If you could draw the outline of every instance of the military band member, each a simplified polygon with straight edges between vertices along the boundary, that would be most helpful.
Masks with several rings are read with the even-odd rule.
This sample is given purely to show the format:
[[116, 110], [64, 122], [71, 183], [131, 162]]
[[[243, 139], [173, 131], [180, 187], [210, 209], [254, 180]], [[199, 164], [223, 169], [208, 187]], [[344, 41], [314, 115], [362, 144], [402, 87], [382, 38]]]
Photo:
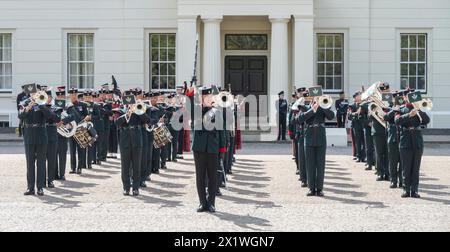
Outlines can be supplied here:
[[[104, 87], [104, 92], [105, 96], [102, 110], [104, 126], [103, 134], [106, 135], [104, 139], [106, 140], [101, 143], [101, 151], [99, 160], [101, 161], [105, 161], [107, 160], [108, 152], [109, 149], [113, 149], [111, 150], [117, 149], [117, 145], [111, 148], [110, 145], [111, 134], [114, 137], [112, 138], [117, 137], [112, 134], [117, 134], [116, 130], [114, 125], [112, 108], [113, 102], [113, 91], [108, 89], [105, 85]], [[111, 128], [113, 128], [113, 130], [111, 133]], [[113, 144], [117, 144], [117, 140], [116, 143], [111, 143]], [[115, 139], [112, 139], [113, 142]]]
[[105, 130], [104, 132], [105, 126], [104, 127], [105, 122], [104, 119], [105, 119], [104, 115], [105, 113], [104, 106], [100, 97], [100, 93], [92, 93], [92, 110], [91, 119], [98, 136], [97, 141], [93, 145], [93, 146], [89, 148], [91, 152], [88, 164], [92, 164], [101, 165], [102, 161], [101, 161], [103, 157], [101, 155], [104, 151], [105, 145], [103, 144], [106, 139]]
[[396, 116], [396, 124], [401, 127], [400, 140], [400, 154], [402, 162], [404, 186], [404, 192], [402, 195], [403, 198], [413, 197], [414, 198], [420, 198], [419, 191], [420, 168], [424, 147], [424, 142], [422, 133], [422, 129], [426, 127], [430, 122], [429, 116], [424, 112], [416, 108], [413, 104], [422, 100], [420, 92], [412, 92], [405, 97], [407, 102], [406, 106], [402, 108], [400, 112]]
[[46, 126], [47, 130], [47, 134], [48, 140], [46, 157], [47, 161], [47, 184], [48, 188], [54, 188], [54, 182], [56, 178], [57, 161], [58, 141], [57, 125], [61, 120], [56, 113], [56, 107], [52, 105], [53, 99], [51, 89], [46, 91], [48, 97], [47, 104], [47, 108], [51, 115], [51, 117], [47, 119]]
[[119, 129], [120, 133], [119, 143], [120, 141], [121, 162], [123, 190], [124, 196], [129, 196], [131, 187], [133, 196], [138, 196], [141, 183], [141, 166], [143, 146], [143, 142], [142, 127], [148, 123], [149, 119], [147, 114], [139, 115], [133, 112], [130, 105], [127, 105], [128, 107], [126, 114], [118, 118], [115, 122]]
[[46, 158], [48, 139], [46, 125], [46, 121], [52, 117], [52, 114], [46, 105], [37, 105], [35, 101], [29, 99], [29, 102], [21, 107], [21, 111], [18, 118], [24, 121], [24, 139], [27, 168], [27, 190], [24, 194], [25, 196], [34, 195], [36, 191], [35, 192], [36, 187], [38, 196], [43, 196], [44, 192], [46, 171]]
[[[158, 105], [161, 98], [160, 98], [162, 94], [159, 92], [155, 92], [151, 94], [151, 96], [150, 100], [152, 109], [151, 108], [152, 114], [152, 118], [156, 119], [162, 123], [164, 119], [163, 120], [164, 111], [160, 109], [162, 108]], [[151, 173], [155, 174], [159, 174], [159, 171], [161, 167], [161, 149], [155, 148], [153, 148], [152, 161], [152, 171]]]
[[[109, 119], [110, 127], [110, 131], [109, 136], [105, 133], [108, 143], [108, 152], [109, 158], [115, 159], [117, 158], [118, 150], [118, 131], [117, 127], [114, 122], [118, 117], [119, 115], [118, 113], [114, 112], [120, 109], [122, 105], [121, 104], [119, 100], [114, 100], [116, 101], [110, 101], [112, 110], [111, 114], [112, 114]], [[113, 91], [108, 91], [111, 92]]]
[[276, 103], [277, 114], [278, 124], [278, 136], [277, 140], [280, 141], [280, 140], [285, 141], [286, 139], [287, 121], [288, 107], [288, 103], [286, 99], [284, 97], [284, 91], [283, 91], [278, 94], [278, 98], [279, 98]]
[[[58, 134], [58, 139], [57, 158], [56, 179], [58, 180], [65, 181], [66, 179], [65, 177], [67, 160], [68, 144], [68, 138], [65, 137]], [[66, 100], [66, 92], [65, 86], [58, 87], [58, 91], [56, 93], [56, 98], [55, 105], [57, 108], [55, 112], [57, 116], [63, 120], [63, 123], [68, 123], [74, 120], [72, 117], [68, 115], [63, 119], [62, 113], [67, 113]]]
[[387, 112], [383, 119], [388, 123], [388, 148], [389, 164], [390, 182], [391, 180], [390, 188], [394, 189], [398, 187], [403, 188], [402, 167], [400, 161], [399, 138], [399, 128], [395, 122], [395, 117], [398, 112], [400, 112], [400, 109], [404, 104], [403, 92], [404, 91], [393, 93], [393, 97], [396, 101], [392, 108], [385, 112]]
[[299, 119], [300, 123], [305, 123], [305, 151], [307, 172], [309, 192], [308, 192], [307, 196], [316, 196], [323, 197], [324, 195], [323, 190], [325, 171], [326, 154], [327, 144], [325, 124], [325, 120], [332, 120], [335, 116], [334, 112], [329, 109], [323, 109], [320, 105], [319, 107], [318, 97], [315, 97], [308, 111], [300, 113]]
[[337, 100], [336, 100], [335, 104], [337, 120], [337, 124], [338, 128], [345, 128], [347, 116], [347, 114], [349, 106], [349, 102], [346, 98], [345, 100], [345, 93], [343, 92], [340, 93], [340, 98]]
[[[225, 153], [226, 149], [224, 135], [215, 127], [211, 127], [210, 123], [215, 123], [215, 119], [219, 119], [217, 109], [213, 108], [213, 97], [211, 88], [204, 88], [200, 90], [202, 97], [202, 118], [195, 118], [193, 150], [195, 163], [197, 189], [200, 203], [200, 207], [196, 210], [199, 212], [203, 212], [207, 211], [211, 212], [215, 212], [215, 202], [217, 186], [217, 166], [220, 153]], [[206, 191], [206, 186], [208, 189], [208, 194]], [[207, 180], [208, 185], [205, 184]]]
[[297, 115], [293, 118], [295, 127], [295, 141], [297, 148], [296, 158], [297, 162], [297, 167], [299, 178], [301, 182], [301, 187], [306, 188], [308, 184], [307, 181], [307, 172], [305, 150], [305, 125], [304, 121], [298, 120], [298, 116], [302, 113], [307, 112], [311, 108], [310, 105], [311, 99], [309, 96], [309, 91], [305, 88], [300, 88], [296, 91], [299, 95], [299, 99], [304, 98], [306, 103], [302, 104], [294, 104], [293, 107], [294, 113]]
[[[163, 118], [162, 123], [164, 123], [167, 127], [168, 121], [168, 119], [170, 115], [167, 104], [165, 102], [166, 94], [165, 92], [161, 92], [160, 94], [159, 92], [157, 107], [159, 109], [161, 118]], [[159, 169], [157, 170], [162, 169], [162, 170], [167, 169], [167, 164], [168, 152], [166, 146], [159, 149], [159, 153], [160, 154], [155, 157], [159, 159], [160, 164], [158, 168]]]
[[[22, 86], [22, 90], [21, 91], [17, 96], [17, 97], [16, 101], [18, 114], [19, 114], [21, 108], [20, 105], [21, 102], [26, 99], [30, 97], [29, 96], [25, 91], [25, 89], [26, 85], [24, 86]], [[19, 119], [18, 134], [19, 137], [22, 137], [23, 135], [23, 120]]]
[[[141, 174], [141, 187], [145, 188], [147, 186], [145, 182], [151, 180], [150, 177], [153, 170], [153, 164], [154, 142], [154, 137], [153, 132], [148, 132], [146, 129], [143, 134], [147, 141], [148, 145], [147, 149], [143, 149], [143, 157], [144, 155], [143, 161], [145, 163], [140, 166], [142, 167]], [[156, 105], [156, 101], [152, 103], [152, 97], [156, 97], [156, 94], [151, 92], [144, 94], [144, 99], [147, 105], [146, 113], [149, 119], [148, 126], [151, 128], [156, 127], [160, 120], [159, 114], [159, 110], [155, 107]]]
[[361, 111], [362, 111], [360, 103], [361, 103], [361, 92], [356, 92], [353, 96], [354, 100], [354, 104], [351, 105], [349, 111], [348, 118], [351, 122], [351, 128], [354, 136], [354, 140], [356, 148], [356, 155], [358, 163], [365, 162], [366, 153], [365, 151], [364, 130], [363, 123], [361, 115]]
[[[372, 123], [369, 119], [369, 105], [370, 104], [366, 103], [361, 106], [361, 111], [360, 113], [362, 121], [364, 132], [364, 138], [366, 154], [366, 170], [370, 171], [375, 165], [375, 150], [374, 141], [372, 135], [372, 128], [373, 124]], [[379, 175], [377, 170], [375, 174]]]
[[[83, 94], [78, 94], [78, 89], [70, 89], [69, 92], [71, 104], [68, 108], [67, 113], [72, 116], [75, 120], [77, 124], [79, 124], [84, 121], [90, 121], [90, 118], [88, 114], [88, 110], [86, 104], [78, 99], [83, 98]], [[70, 154], [71, 168], [70, 174], [81, 174], [83, 168], [86, 168], [86, 150], [80, 147], [74, 138], [69, 139], [70, 150]]]

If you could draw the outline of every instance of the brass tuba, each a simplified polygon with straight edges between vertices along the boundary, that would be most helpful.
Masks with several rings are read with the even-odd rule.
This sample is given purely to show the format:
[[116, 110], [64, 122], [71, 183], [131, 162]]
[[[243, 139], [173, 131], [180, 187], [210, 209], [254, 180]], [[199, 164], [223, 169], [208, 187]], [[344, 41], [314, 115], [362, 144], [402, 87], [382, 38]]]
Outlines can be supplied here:
[[139, 102], [133, 105], [132, 105], [131, 109], [132, 113], [134, 113], [139, 116], [145, 114], [147, 109], [147, 105], [142, 101], [139, 101]]
[[323, 109], [331, 109], [331, 108], [333, 105], [333, 98], [332, 100], [331, 96], [327, 95], [324, 95], [320, 97], [319, 98], [318, 102], [320, 107]]
[[32, 100], [38, 105], [43, 105], [47, 104], [48, 98], [48, 96], [46, 92], [44, 91], [40, 91], [32, 95]]
[[[61, 126], [57, 128], [57, 130], [58, 134], [66, 138], [70, 138], [74, 136], [77, 130], [77, 123], [74, 121], [73, 121], [69, 123]], [[61, 120], [63, 120], [69, 116], [65, 110], [61, 115]]]
[[363, 104], [368, 104], [369, 106], [369, 114], [373, 116], [379, 123], [385, 127], [387, 127], [384, 117], [385, 114], [384, 109], [388, 108], [388, 107], [384, 101], [383, 103], [382, 95], [382, 91], [381, 93], [380, 86], [381, 82], [378, 82], [374, 84], [361, 95], [362, 103]]
[[221, 92], [215, 96], [214, 97], [214, 103], [216, 107], [225, 108], [230, 108], [234, 106], [234, 97], [231, 93], [226, 91], [223, 91]]

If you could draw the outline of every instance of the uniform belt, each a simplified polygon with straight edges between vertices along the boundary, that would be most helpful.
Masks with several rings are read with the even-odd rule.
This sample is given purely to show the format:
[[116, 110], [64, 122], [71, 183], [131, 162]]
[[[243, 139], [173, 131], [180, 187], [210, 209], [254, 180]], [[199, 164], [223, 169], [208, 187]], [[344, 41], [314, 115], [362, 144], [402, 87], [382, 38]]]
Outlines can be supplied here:
[[314, 128], [321, 127], [325, 127], [325, 124], [321, 123], [323, 124], [315, 124], [307, 125], [308, 128]]
[[48, 127], [56, 127], [57, 125], [53, 123], [50, 123], [45, 125]]
[[409, 131], [422, 131], [422, 128], [420, 127], [409, 127], [407, 128], [402, 128]]
[[24, 128], [44, 128], [47, 126], [44, 124], [24, 124]]
[[138, 129], [142, 129], [142, 126], [126, 126], [128, 127], [123, 127], [124, 130], [131, 130]]

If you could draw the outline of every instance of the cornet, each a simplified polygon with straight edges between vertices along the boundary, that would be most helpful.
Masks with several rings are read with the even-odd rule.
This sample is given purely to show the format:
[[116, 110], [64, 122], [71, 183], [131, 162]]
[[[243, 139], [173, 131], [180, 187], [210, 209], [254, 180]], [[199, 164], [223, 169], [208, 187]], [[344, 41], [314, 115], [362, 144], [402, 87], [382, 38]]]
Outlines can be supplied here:
[[324, 95], [320, 97], [319, 98], [318, 102], [320, 107], [323, 109], [331, 109], [331, 108], [333, 104], [333, 98], [332, 100], [331, 96], [327, 95]]

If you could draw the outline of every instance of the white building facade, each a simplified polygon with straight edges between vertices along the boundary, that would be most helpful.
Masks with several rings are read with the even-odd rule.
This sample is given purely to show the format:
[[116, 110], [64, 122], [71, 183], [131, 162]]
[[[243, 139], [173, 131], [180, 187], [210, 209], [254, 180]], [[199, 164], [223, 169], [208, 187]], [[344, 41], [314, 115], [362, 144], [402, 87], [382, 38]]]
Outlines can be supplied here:
[[435, 107], [432, 116], [432, 128], [450, 128], [450, 1], [442, 0], [186, 0], [0, 0], [0, 127], [17, 126], [15, 98], [23, 84], [30, 83], [85, 88], [94, 88], [111, 81], [111, 75], [115, 75], [121, 88], [141, 87], [146, 90], [169, 90], [192, 78], [197, 36], [199, 41], [199, 48], [197, 57], [199, 82], [204, 84], [231, 85], [234, 92], [246, 95], [269, 95], [267, 107], [269, 118], [274, 118], [276, 94], [281, 91], [292, 92], [294, 87], [322, 84], [328, 93], [335, 95], [344, 90], [348, 96], [362, 87], [381, 80], [389, 82], [394, 89], [409, 87], [420, 90], [434, 101]]

